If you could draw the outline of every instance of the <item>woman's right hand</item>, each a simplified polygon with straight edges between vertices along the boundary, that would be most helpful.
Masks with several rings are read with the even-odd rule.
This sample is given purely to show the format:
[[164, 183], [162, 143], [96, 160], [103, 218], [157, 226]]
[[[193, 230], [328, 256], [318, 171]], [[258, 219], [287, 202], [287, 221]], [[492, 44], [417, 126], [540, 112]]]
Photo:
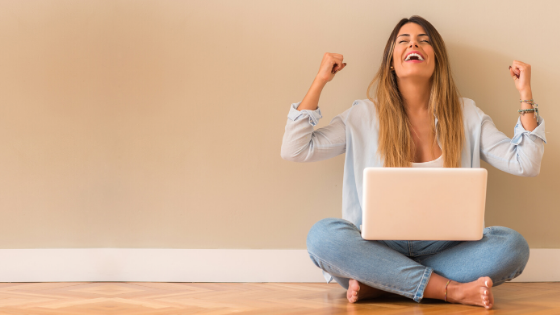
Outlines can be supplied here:
[[317, 79], [318, 79], [326, 84], [328, 82], [332, 80], [337, 72], [345, 68], [346, 64], [347, 63], [343, 63], [343, 55], [335, 53], [325, 53], [322, 61], [320, 67], [319, 71], [317, 75]]

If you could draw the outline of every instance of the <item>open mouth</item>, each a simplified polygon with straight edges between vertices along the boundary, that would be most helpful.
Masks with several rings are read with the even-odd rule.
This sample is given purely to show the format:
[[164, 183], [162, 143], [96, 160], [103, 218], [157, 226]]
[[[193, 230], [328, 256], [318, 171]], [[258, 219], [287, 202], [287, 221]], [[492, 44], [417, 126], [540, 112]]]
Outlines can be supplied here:
[[419, 54], [416, 53], [412, 53], [406, 56], [405, 61], [409, 61], [413, 60], [418, 61], [424, 61], [424, 58]]

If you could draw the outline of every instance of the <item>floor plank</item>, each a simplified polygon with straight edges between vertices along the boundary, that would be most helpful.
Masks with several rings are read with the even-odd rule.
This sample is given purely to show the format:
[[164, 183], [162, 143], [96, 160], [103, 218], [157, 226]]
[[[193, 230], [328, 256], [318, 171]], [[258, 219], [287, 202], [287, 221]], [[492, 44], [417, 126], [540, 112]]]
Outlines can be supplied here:
[[346, 302], [346, 292], [338, 284], [312, 283], [162, 283], [140, 282], [64, 282], [62, 283], [0, 283], [0, 314], [21, 315], [25, 314], [48, 315], [92, 314], [145, 315], [181, 314], [214, 315], [230, 314], [259, 315], [286, 314], [286, 315], [343, 314], [359, 315], [364, 314], [394, 315], [409, 314], [427, 314], [431, 315], [448, 314], [472, 315], [477, 314], [530, 314], [545, 315], [560, 314], [560, 282], [534, 283], [505, 283], [493, 289], [496, 304], [492, 310], [487, 310], [481, 307], [453, 304], [431, 299], [424, 299], [419, 304], [410, 299], [396, 295], [387, 296], [353, 304]]

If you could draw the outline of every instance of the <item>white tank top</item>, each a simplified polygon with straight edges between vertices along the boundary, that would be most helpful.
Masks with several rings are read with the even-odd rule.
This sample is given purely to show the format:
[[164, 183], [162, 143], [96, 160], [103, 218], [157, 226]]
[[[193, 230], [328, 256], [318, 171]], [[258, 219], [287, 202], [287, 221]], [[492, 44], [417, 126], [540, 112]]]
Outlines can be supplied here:
[[444, 155], [440, 155], [440, 157], [434, 160], [426, 162], [420, 163], [412, 163], [412, 167], [443, 167], [443, 161], [442, 156]]

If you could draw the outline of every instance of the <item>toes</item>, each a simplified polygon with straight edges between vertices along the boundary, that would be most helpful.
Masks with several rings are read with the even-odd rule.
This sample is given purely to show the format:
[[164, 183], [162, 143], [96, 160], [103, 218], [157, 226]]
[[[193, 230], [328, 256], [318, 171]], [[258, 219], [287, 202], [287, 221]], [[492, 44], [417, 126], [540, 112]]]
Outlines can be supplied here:
[[491, 278], [489, 277], [482, 277], [478, 280], [484, 284], [481, 288], [480, 286], [480, 292], [483, 306], [487, 309], [488, 309], [492, 308], [494, 300], [493, 297], [492, 293], [490, 288], [493, 286], [493, 282]]
[[359, 284], [356, 280], [352, 279], [350, 279], [349, 282], [349, 286], [347, 296], [348, 301], [351, 303], [355, 303], [358, 299]]
[[493, 305], [494, 303], [494, 299], [492, 295], [491, 295], [488, 300], [489, 305]]
[[493, 286], [493, 282], [491, 278], [486, 276], [487, 277], [480, 277], [478, 280], [478, 281], [483, 283], [483, 285], [489, 288]]
[[351, 289], [355, 291], [359, 291], [360, 290], [360, 286], [358, 281], [354, 279], [350, 279], [349, 282], [349, 289]]
[[487, 281], [486, 279], [485, 282], [486, 288], [483, 287], [481, 290], [481, 295], [486, 296], [488, 299], [490, 304], [494, 303], [492, 302], [494, 301], [492, 292], [490, 288], [492, 288], [493, 284], [492, 280], [488, 277]]

